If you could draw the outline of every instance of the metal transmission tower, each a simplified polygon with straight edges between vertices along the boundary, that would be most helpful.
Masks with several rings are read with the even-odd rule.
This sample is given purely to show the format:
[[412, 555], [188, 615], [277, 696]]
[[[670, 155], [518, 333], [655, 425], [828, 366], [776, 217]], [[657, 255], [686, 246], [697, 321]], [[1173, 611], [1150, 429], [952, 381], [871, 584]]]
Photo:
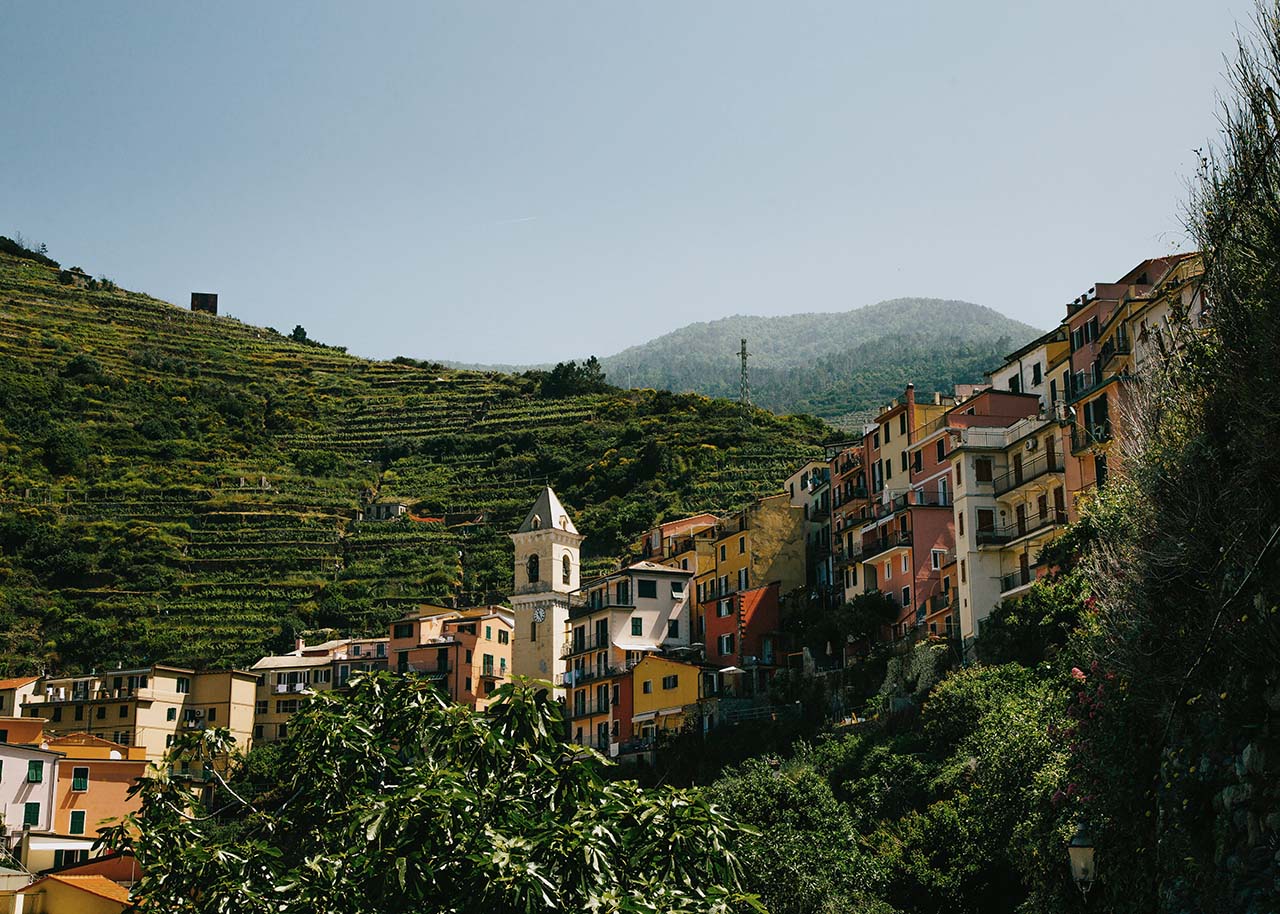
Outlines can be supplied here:
[[750, 390], [748, 367], [748, 359], [747, 340], [742, 338], [739, 354], [741, 363], [741, 374], [740, 403], [745, 406], [751, 405]]

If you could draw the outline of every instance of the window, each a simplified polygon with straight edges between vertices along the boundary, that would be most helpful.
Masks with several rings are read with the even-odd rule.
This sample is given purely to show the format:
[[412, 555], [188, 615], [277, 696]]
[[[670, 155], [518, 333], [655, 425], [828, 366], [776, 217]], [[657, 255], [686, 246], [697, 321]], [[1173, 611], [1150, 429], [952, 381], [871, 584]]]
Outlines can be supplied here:
[[[58, 706], [53, 708], [52, 721], [55, 722], [60, 722], [62, 719], [62, 707]], [[36, 709], [32, 708], [31, 711], [31, 716], [36, 716]]]
[[739, 554], [745, 554], [746, 548], [745, 536], [741, 536], [738, 541], [738, 550]]
[[190, 679], [187, 677], [178, 677], [176, 681], [176, 691], [180, 694], [188, 694], [190, 691]]
[[727, 548], [725, 544], [721, 544], [719, 550], [719, 557], [721, 562], [726, 561], [727, 555]]
[[891, 427], [887, 422], [882, 428], [884, 442], [887, 444], [891, 442]]
[[903, 587], [901, 591], [902, 606], [907, 609], [910, 605], [910, 586], [906, 587]]
[[384, 642], [377, 643], [375, 652], [377, 657], [382, 658], [386, 657], [387, 653], [387, 644]]
[[535, 554], [528, 556], [526, 566], [528, 583], [537, 583], [539, 580], [539, 557]]
[[298, 708], [298, 699], [290, 699], [288, 700], [278, 700], [276, 703], [276, 714], [286, 713], [291, 714], [296, 712]]
[[901, 452], [900, 457], [901, 470], [905, 473], [908, 469], [908, 454], [905, 450]]
[[464, 678], [464, 691], [468, 692], [472, 692], [472, 678], [469, 676]]
[[217, 707], [211, 707], [207, 709], [207, 718], [210, 722], [216, 720], [217, 714]]
[[964, 536], [964, 511], [957, 514], [958, 527], [958, 531], [959, 535]]
[[262, 725], [255, 725], [253, 728], [253, 740], [261, 740], [263, 736], [264, 729]]
[[903, 553], [900, 558], [900, 569], [903, 574], [908, 573], [908, 555], [905, 553]]
[[932, 549], [931, 552], [931, 570], [939, 570], [942, 566], [942, 561], [945, 555], [945, 550]]
[[992, 482], [993, 474], [993, 465], [990, 458], [978, 458], [974, 460], [975, 474], [975, 480], [979, 483], [988, 483]]
[[644, 680], [642, 684], [642, 694], [652, 694], [652, 680]]
[[1033, 386], [1040, 385], [1042, 382], [1043, 377], [1041, 364], [1037, 362], [1032, 367], [1032, 382]]
[[962, 480], [962, 469], [963, 461], [957, 461], [954, 465], [955, 482], [957, 486], [961, 484]]
[[0, 743], [8, 742], [8, 729], [0, 729]]
[[641, 636], [643, 633], [643, 620], [639, 617], [631, 617], [631, 636]]
[[510, 640], [510, 633], [504, 629], [500, 629], [498, 632], [498, 644], [508, 644]]
[[966, 582], [966, 571], [965, 560], [961, 559], [959, 564], [960, 580], [961, 584]]
[[[912, 452], [912, 467], [913, 471], [918, 473], [922, 471], [923, 465], [923, 452], [919, 450]], [[906, 455], [904, 451], [904, 459]]]
[[486, 625], [484, 629], [485, 633], [485, 640], [492, 640], [492, 628], [490, 625]]
[[729, 593], [729, 580], [728, 575], [724, 575], [719, 578], [719, 592], [723, 594]]
[[994, 510], [979, 508], [977, 511], [977, 526], [979, 533], [984, 532], [990, 532], [994, 531]]
[[884, 476], [886, 480], [892, 480], [892, 462], [888, 460], [883, 461], [884, 469]]
[[946, 452], [946, 438], [941, 438], [936, 443], [936, 460], [940, 463], [945, 460]]
[[[688, 559], [681, 559], [681, 570], [688, 570]], [[615, 720], [615, 724], [617, 723]]]
[[[332, 669], [324, 668], [326, 669], [318, 669], [313, 672], [313, 681], [317, 683], [330, 683], [332, 680]], [[386, 646], [380, 643], [378, 648], [383, 648]]]
[[287, 738], [288, 732], [288, 724], [282, 723], [277, 726], [277, 739], [283, 739]]
[[667, 691], [673, 689], [680, 684], [680, 678], [678, 675], [662, 676], [662, 688]]
[[268, 700], [257, 700], [255, 707], [255, 714], [262, 715], [268, 713]]
[[352, 645], [351, 646], [351, 657], [358, 657], [362, 655], [362, 646], [357, 643]]
[[571, 561], [569, 553], [565, 553], [562, 558], [562, 583], [567, 585], [571, 583]]
[[78, 766], [73, 768], [72, 787], [72, 791], [77, 792], [86, 792], [89, 788], [89, 768], [86, 766]]
[[28, 802], [24, 804], [23, 827], [38, 827], [40, 818], [40, 804], [37, 802]]
[[96, 710], [96, 718], [100, 720], [105, 719], [106, 715], [106, 706], [99, 706]]
[[77, 705], [74, 710], [75, 711], [74, 716], [76, 721], [83, 721], [84, 717], [84, 706]]
[[43, 761], [37, 760], [29, 760], [28, 765], [27, 783], [39, 783], [43, 782], [43, 775], [44, 765]]
[[537, 642], [537, 635], [538, 623], [531, 620], [530, 627], [530, 642]]
[[657, 582], [653, 580], [640, 579], [637, 584], [637, 593], [639, 598], [654, 599], [657, 595]]
[[[671, 584], [671, 595], [672, 599], [677, 600], [683, 598], [685, 591], [685, 582], [681, 581], [673, 581]], [[687, 564], [687, 559], [684, 563]]]
[[410, 623], [397, 623], [393, 629], [393, 638], [400, 639], [411, 638], [413, 635], [413, 625]]
[[126, 705], [119, 706], [118, 717], [121, 718], [128, 718], [128, 706]]
[[743, 590], [747, 589], [748, 583], [749, 570], [746, 567], [738, 570], [738, 589]]
[[907, 414], [904, 412], [899, 415], [899, 429], [901, 434], [906, 435], [907, 433]]
[[673, 618], [668, 620], [668, 638], [675, 639], [679, 639], [679, 620]]
[[731, 614], [732, 608], [732, 603], [728, 600], [722, 600], [717, 603], [716, 613], [717, 617], [725, 617]]
[[166, 748], [171, 747], [174, 741], [174, 734], [167, 734], [165, 738], [165, 742]]
[[722, 655], [729, 655], [734, 653], [735, 641], [735, 636], [731, 633], [718, 636], [717, 641], [717, 646], [718, 652]]

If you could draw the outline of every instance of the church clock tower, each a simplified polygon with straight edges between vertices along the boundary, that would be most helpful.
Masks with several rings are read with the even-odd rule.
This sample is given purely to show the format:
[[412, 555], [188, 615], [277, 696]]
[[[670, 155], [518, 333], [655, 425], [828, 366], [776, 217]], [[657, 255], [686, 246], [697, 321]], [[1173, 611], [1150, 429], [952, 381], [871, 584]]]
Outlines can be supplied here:
[[[554, 491], [548, 486], [543, 490], [518, 530], [511, 535], [514, 545], [514, 589], [510, 600], [515, 618], [514, 642], [512, 646], [512, 674], [554, 682], [561, 669], [560, 651], [567, 627], [569, 612], [569, 594], [579, 587], [580, 547], [583, 540]], [[557, 682], [557, 695], [563, 692]]]

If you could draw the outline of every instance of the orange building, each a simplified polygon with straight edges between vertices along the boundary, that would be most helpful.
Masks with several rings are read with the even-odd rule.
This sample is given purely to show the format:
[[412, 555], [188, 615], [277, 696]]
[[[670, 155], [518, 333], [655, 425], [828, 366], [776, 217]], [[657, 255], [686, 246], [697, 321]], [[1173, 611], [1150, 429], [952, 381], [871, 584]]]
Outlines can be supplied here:
[[43, 748], [63, 754], [55, 787], [52, 832], [65, 835], [95, 835], [98, 829], [116, 823], [141, 806], [138, 798], [128, 798], [128, 792], [137, 779], [145, 775], [148, 766], [145, 747], [126, 747], [87, 733], [73, 733], [45, 740]]

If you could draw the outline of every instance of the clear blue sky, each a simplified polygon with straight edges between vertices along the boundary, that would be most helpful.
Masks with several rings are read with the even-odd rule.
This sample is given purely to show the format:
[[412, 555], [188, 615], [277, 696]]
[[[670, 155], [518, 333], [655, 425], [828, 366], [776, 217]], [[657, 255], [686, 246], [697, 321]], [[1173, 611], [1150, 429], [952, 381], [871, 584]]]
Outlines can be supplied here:
[[218, 291], [224, 313], [286, 331], [301, 322], [315, 338], [367, 354], [531, 363], [615, 351], [697, 319], [851, 308], [896, 296], [962, 297], [1046, 328], [1092, 282], [1113, 279], [1144, 257], [1187, 248], [1180, 217], [1198, 146], [1212, 137], [1223, 56], [1250, 0], [1078, 0], [1072, 3], [838, 2], [455, 3], [6, 3], [1, 18], [0, 232], [47, 242], [53, 257], [185, 306], [191, 290]]

